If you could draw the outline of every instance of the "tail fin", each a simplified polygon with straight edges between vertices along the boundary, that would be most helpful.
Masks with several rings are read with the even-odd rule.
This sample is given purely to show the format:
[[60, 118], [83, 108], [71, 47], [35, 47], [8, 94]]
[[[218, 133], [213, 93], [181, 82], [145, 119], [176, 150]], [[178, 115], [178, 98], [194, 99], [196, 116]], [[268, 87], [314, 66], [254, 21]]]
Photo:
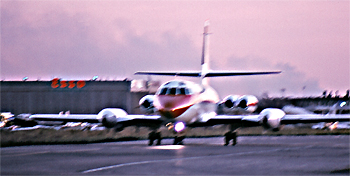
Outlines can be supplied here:
[[202, 68], [201, 73], [202, 85], [207, 85], [209, 84], [208, 80], [209, 79], [204, 76], [208, 73], [209, 73], [209, 38], [209, 20], [206, 20], [204, 24], [203, 42], [202, 54], [201, 63]]
[[209, 20], [206, 20], [204, 24], [203, 43], [202, 53], [201, 64], [202, 68], [201, 71], [169, 71], [162, 71], [158, 72], [150, 71], [137, 72], [134, 74], [139, 75], [150, 75], [171, 76], [177, 76], [196, 77], [200, 77], [201, 81], [204, 86], [208, 85], [208, 77], [212, 77], [233, 76], [238, 76], [257, 75], [274, 74], [278, 74], [282, 72], [280, 71], [227, 71], [211, 71], [209, 68], [209, 34], [210, 36], [209, 29]]

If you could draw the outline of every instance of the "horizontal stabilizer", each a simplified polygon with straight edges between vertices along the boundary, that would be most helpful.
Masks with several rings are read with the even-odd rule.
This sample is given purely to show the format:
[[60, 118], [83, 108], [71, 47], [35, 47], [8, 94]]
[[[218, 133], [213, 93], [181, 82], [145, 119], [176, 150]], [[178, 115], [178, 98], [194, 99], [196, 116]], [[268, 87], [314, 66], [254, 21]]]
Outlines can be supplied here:
[[168, 76], [179, 76], [196, 77], [200, 77], [201, 75], [201, 73], [199, 72], [195, 72], [196, 71], [192, 72], [136, 72], [135, 75], [151, 75]]
[[139, 75], [151, 75], [170, 76], [178, 76], [197, 77], [211, 77], [230, 76], [238, 76], [257, 75], [274, 74], [278, 74], [282, 72], [280, 71], [270, 71], [266, 72], [264, 71], [258, 72], [240, 71], [211, 71], [207, 73], [204, 75], [203, 76], [201, 72], [197, 72], [193, 71], [195, 72], [137, 72], [134, 74]]
[[235, 71], [229, 72], [231, 71], [224, 72], [226, 71], [218, 71], [216, 72], [212, 71], [208, 73], [204, 76], [207, 77], [212, 77], [229, 76], [240, 76], [257, 75], [274, 74], [278, 74], [282, 72], [280, 71], [276, 71], [260, 72], [247, 72], [243, 71], [241, 72]]

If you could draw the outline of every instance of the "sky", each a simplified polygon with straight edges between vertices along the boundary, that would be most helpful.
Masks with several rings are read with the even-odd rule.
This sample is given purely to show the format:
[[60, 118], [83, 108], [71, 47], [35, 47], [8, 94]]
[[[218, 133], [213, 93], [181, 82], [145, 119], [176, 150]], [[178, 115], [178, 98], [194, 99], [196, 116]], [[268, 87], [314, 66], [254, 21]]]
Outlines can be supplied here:
[[[147, 76], [133, 75], [137, 71], [173, 71], [200, 70], [203, 27], [205, 20], [210, 20], [210, 68], [214, 70], [283, 71], [278, 75], [268, 75], [216, 78], [211, 78], [210, 83], [218, 92], [221, 97], [232, 94], [250, 94], [258, 96], [265, 94], [272, 96], [321, 96], [324, 90], [342, 95], [350, 88], [349, 41], [350, 1], [294, 1], [290, 0], [282, 1], [228, 1], [199, 1], [128, 1], [92, 0], [86, 1], [70, 0], [60, 1], [56, 0], [46, 1], [28, 0], [24, 1], [8, 0], [1, 0], [1, 80], [21, 80], [24, 76], [31, 80], [50, 80], [57, 77], [66, 80], [88, 80], [98, 74], [100, 80], [148, 79]], [[152, 76], [150, 79], [164, 81], [175, 79], [170, 77]], [[200, 81], [191, 77], [190, 81]]]

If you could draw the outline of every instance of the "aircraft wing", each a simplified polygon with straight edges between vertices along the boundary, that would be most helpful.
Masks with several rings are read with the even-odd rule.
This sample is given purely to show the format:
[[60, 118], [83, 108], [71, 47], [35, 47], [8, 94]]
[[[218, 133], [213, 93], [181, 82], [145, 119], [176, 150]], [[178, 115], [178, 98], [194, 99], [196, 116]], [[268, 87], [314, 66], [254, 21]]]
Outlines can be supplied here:
[[117, 122], [120, 123], [123, 127], [132, 126], [136, 126], [153, 127], [157, 128], [158, 127], [165, 122], [164, 121], [159, 115], [129, 115]]
[[64, 115], [54, 114], [36, 114], [29, 116], [29, 119], [37, 121], [54, 121], [73, 122], [84, 122], [93, 123], [97, 123], [99, 122], [97, 116], [98, 115], [86, 114], [72, 114], [68, 115], [62, 114]]
[[285, 124], [309, 123], [330, 122], [350, 122], [350, 114], [330, 114], [324, 115], [312, 114], [290, 115], [286, 115], [285, 112], [280, 109], [272, 108], [268, 108], [263, 110], [260, 114], [256, 115], [213, 115], [209, 116], [204, 114], [197, 122], [191, 126], [208, 126], [220, 124], [235, 124], [238, 126], [246, 127], [253, 126], [257, 126], [261, 125], [265, 127], [272, 128], [278, 128], [280, 125]]
[[[262, 126], [274, 129], [278, 127], [283, 124], [311, 123], [326, 122], [350, 122], [350, 114], [339, 114], [321, 115], [313, 114], [291, 115], [286, 115], [282, 110], [273, 108], [267, 108], [257, 115], [205, 115], [195, 122], [191, 124], [186, 124], [190, 127], [209, 126], [220, 124], [235, 124], [243, 127], [258, 126], [262, 125]], [[124, 116], [120, 115], [116, 115], [119, 113], [112, 113], [114, 109], [106, 109], [104, 113], [100, 113], [96, 115], [87, 114], [67, 115], [43, 114], [35, 114], [30, 116], [29, 119], [40, 121], [54, 121], [77, 122], [101, 123], [105, 126], [110, 127], [116, 126], [119, 124], [124, 127], [131, 126], [145, 126], [150, 127], [162, 125], [166, 122], [161, 116], [157, 115], [126, 115]]]
[[[70, 115], [62, 114], [63, 115], [57, 114], [35, 114], [30, 116], [29, 117], [30, 120], [41, 121], [51, 121], [72, 122], [78, 122], [99, 123], [106, 123], [103, 125], [108, 126], [108, 125], [113, 126], [118, 123], [118, 124], [122, 124], [124, 127], [133, 125], [138, 126], [150, 126], [157, 125], [162, 123], [161, 116], [155, 115], [127, 115], [122, 117], [110, 116], [106, 118], [108, 118], [107, 122], [105, 122], [100, 119], [105, 118], [100, 114], [95, 115], [89, 114], [68, 114]], [[111, 123], [112, 124], [105, 124], [107, 123]]]
[[192, 126], [194, 127], [199, 126], [210, 126], [222, 124], [237, 124], [241, 126], [245, 125], [243, 126], [254, 126], [259, 125], [259, 115], [217, 115], [206, 119], [204, 118], [203, 118], [199, 121], [191, 125], [188, 126]]
[[303, 114], [301, 115], [285, 115], [281, 120], [281, 124], [289, 124], [306, 123], [310, 123], [329, 122], [350, 122], [350, 114], [332, 114], [326, 115], [308, 114]]

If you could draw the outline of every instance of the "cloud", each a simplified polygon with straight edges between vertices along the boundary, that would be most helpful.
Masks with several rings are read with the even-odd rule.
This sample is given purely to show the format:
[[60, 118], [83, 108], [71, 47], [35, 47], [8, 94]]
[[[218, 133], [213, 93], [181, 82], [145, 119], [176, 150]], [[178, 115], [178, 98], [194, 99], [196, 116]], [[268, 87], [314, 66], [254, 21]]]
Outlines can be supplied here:
[[[73, 16], [63, 12], [46, 14], [41, 20], [31, 25], [23, 25], [24, 23], [13, 24], [13, 21], [19, 21], [23, 20], [16, 16], [10, 16], [8, 12], [4, 8], [2, 28], [3, 35], [2, 40], [2, 61], [1, 68], [2, 76], [19, 77], [27, 76], [36, 78], [59, 77], [70, 79], [98, 75], [111, 78], [122, 77], [131, 77], [135, 71], [142, 70], [158, 70], [160, 65], [166, 70], [199, 69], [193, 65], [199, 65], [199, 61], [196, 60], [199, 56], [200, 51], [194, 47], [189, 38], [185, 35], [177, 35], [167, 31], [160, 33], [160, 37], [161, 41], [155, 41], [146, 34], [138, 35], [136, 29], [131, 27], [127, 20], [121, 18], [112, 20], [109, 28], [118, 29], [116, 33], [106, 29], [102, 30], [98, 27], [89, 25], [85, 23], [86, 17], [77, 15]], [[102, 33], [107, 32], [110, 36]]]
[[[348, 89], [349, 85], [349, 14], [349, 2], [306, 2], [296, 1], [265, 3], [260, 2], [210, 1], [174, 1], [168, 2], [154, 1], [105, 1], [101, 2], [93, 1], [3, 1], [1, 7], [1, 79], [20, 79], [27, 75], [31, 79], [51, 79], [56, 76], [65, 79], [90, 79], [96, 74], [104, 79], [145, 78], [133, 75], [134, 71], [153, 70], [200, 70], [201, 40], [202, 25], [205, 19], [210, 18], [212, 35], [210, 48], [212, 69], [225, 70], [283, 70], [281, 75], [224, 78], [216, 78], [211, 80], [222, 96], [226, 94], [260, 94], [267, 91], [271, 94], [281, 94], [281, 89], [286, 89], [285, 94], [319, 93], [326, 89]], [[168, 81], [171, 77], [161, 78], [153, 78]]]

